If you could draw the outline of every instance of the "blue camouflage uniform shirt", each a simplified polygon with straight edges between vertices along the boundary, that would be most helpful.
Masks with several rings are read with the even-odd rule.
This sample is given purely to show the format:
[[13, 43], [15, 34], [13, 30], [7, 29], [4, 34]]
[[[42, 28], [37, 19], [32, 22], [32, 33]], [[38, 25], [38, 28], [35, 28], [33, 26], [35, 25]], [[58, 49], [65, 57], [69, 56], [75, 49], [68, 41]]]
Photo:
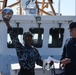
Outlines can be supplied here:
[[42, 62], [41, 57], [39, 53], [36, 48], [35, 48], [32, 46], [28, 47], [24, 46], [20, 43], [18, 38], [16, 34], [13, 29], [14, 28], [10, 29], [10, 32], [9, 32], [12, 42], [14, 45], [16, 49], [17, 54], [19, 62], [21, 68], [26, 69], [34, 69], [35, 65], [35, 63], [41, 66], [43, 65], [43, 60]]

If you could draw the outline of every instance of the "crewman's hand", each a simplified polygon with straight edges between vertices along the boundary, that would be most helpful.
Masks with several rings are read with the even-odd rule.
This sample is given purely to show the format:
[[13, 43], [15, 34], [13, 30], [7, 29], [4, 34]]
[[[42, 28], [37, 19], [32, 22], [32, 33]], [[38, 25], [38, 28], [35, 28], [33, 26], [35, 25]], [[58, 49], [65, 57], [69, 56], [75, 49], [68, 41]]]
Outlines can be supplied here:
[[10, 19], [3, 18], [3, 20], [5, 23], [9, 23]]
[[54, 63], [53, 61], [50, 61], [49, 65], [50, 64], [51, 67]]
[[9, 29], [11, 29], [11, 27], [9, 23], [10, 19], [3, 18], [3, 20], [8, 28]]
[[66, 59], [61, 60], [61, 62], [64, 66], [65, 65], [72, 62], [71, 61], [69, 58], [64, 58]]

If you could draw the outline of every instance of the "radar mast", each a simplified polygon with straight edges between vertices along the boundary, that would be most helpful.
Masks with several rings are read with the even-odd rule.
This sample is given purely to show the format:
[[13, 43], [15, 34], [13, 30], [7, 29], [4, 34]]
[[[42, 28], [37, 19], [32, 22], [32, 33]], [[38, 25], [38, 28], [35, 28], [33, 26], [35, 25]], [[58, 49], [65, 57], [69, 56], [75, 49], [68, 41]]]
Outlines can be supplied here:
[[[34, 1], [38, 10], [38, 15], [49, 15], [54, 16], [52, 15], [56, 16], [56, 13], [53, 6], [53, 0], [40, 0], [42, 1], [38, 0], [23, 0], [24, 1]], [[23, 9], [21, 3], [22, 0], [18, 0], [16, 0], [16, 2], [8, 6], [8, 4], [7, 6], [8, 1], [11, 1], [9, 0], [0, 0], [0, 15], [1, 13], [3, 8], [8, 7], [12, 8], [13, 7], [17, 6], [18, 5], [17, 11], [18, 10], [19, 10], [18, 15], [25, 15], [23, 13]], [[48, 7], [50, 10], [51, 11], [48, 11]]]

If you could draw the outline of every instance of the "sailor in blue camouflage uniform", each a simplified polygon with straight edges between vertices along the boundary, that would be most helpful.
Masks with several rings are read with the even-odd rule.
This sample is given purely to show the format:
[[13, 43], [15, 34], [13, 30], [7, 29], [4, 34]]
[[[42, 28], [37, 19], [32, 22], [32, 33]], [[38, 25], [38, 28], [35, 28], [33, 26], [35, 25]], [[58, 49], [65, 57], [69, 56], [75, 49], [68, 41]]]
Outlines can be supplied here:
[[12, 41], [16, 49], [17, 54], [20, 66], [20, 70], [18, 74], [19, 75], [35, 75], [34, 69], [35, 67], [35, 63], [41, 66], [43, 65], [43, 62], [37, 49], [35, 48], [31, 45], [32, 37], [33, 37], [31, 33], [32, 32], [25, 32], [23, 35], [24, 45], [22, 45], [19, 41], [19, 40], [12, 27], [10, 26], [9, 21], [8, 19], [7, 22], [5, 18], [4, 21], [9, 30], [9, 33]]
[[70, 23], [69, 27], [70, 35], [71, 37], [67, 39], [64, 46], [62, 55], [61, 60], [61, 64], [63, 64], [65, 73], [65, 75], [76, 75], [76, 22], [71, 22], [73, 23]]

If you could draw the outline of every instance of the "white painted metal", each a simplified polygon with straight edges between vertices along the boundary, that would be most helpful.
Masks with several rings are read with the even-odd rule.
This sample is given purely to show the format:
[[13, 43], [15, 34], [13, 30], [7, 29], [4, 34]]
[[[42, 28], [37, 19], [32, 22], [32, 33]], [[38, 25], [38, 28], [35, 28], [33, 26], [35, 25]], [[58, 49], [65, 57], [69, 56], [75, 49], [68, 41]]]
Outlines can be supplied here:
[[[67, 37], [68, 39], [69, 35], [68, 30], [67, 28], [69, 24], [70, 21], [76, 21], [76, 16], [41, 16], [41, 21], [38, 21], [38, 23], [41, 23], [41, 27], [44, 28], [44, 33], [43, 44], [42, 48], [38, 48], [39, 52], [43, 58], [44, 55], [51, 56], [61, 55], [64, 43]], [[16, 50], [12, 48], [8, 48], [7, 45], [7, 28], [5, 24], [2, 19], [2, 15], [0, 15], [0, 67], [1, 65], [0, 69], [0, 73], [3, 75], [10, 75], [11, 65], [11, 64], [18, 63], [16, 52]], [[48, 43], [49, 29], [52, 28], [57, 28], [59, 27], [58, 23], [62, 23], [61, 28], [64, 28], [65, 29], [63, 41], [63, 44], [61, 48], [48, 48]], [[28, 15], [24, 16], [26, 15], [22, 16], [18, 15], [14, 15], [10, 21], [11, 26], [13, 27], [17, 27], [16, 23], [19, 22], [20, 24], [19, 26], [23, 28], [25, 33], [25, 31], [26, 31], [31, 27], [38, 27], [38, 24], [36, 23], [35, 16], [30, 16]], [[51, 75], [49, 74], [41, 74], [44, 75]]]

